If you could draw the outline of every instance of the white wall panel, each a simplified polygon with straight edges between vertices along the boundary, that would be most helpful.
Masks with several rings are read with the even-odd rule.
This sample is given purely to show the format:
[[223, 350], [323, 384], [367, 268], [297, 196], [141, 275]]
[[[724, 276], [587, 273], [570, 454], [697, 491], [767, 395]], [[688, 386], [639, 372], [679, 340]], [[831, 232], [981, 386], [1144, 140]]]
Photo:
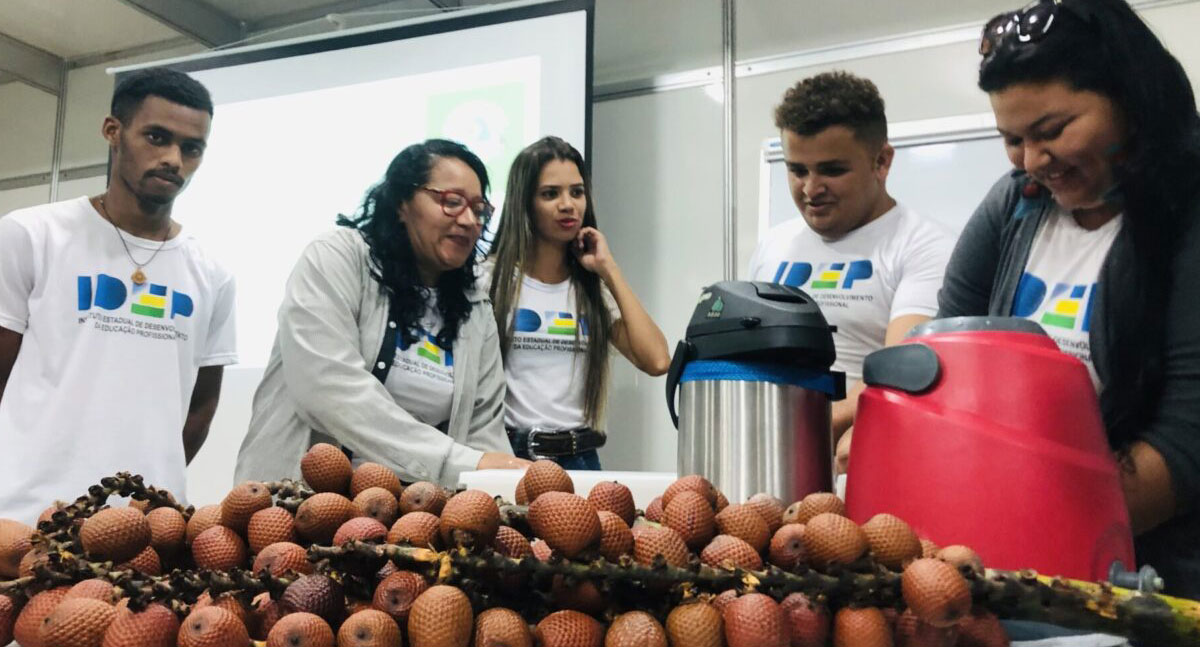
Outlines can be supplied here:
[[[595, 104], [593, 129], [594, 141], [593, 171], [599, 223], [623, 271], [647, 309], [666, 334], [671, 349], [682, 337], [702, 286], [722, 279], [722, 161], [721, 105], [697, 88]], [[676, 436], [665, 407], [665, 378], [648, 378], [619, 355], [614, 355], [608, 419], [609, 444], [602, 452], [602, 463], [609, 469], [675, 471]]]

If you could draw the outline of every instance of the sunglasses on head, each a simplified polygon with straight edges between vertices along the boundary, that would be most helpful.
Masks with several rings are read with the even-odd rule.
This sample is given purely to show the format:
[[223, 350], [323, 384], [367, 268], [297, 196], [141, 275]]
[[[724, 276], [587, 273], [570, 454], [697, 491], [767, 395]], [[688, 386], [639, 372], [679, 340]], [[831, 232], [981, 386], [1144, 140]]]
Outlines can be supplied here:
[[988, 21], [984, 27], [979, 47], [980, 55], [987, 57], [996, 51], [1007, 42], [1014, 42], [1022, 44], [1038, 42], [1047, 34], [1054, 24], [1059, 10], [1063, 5], [1063, 0], [1035, 0], [1020, 10], [1000, 14]]

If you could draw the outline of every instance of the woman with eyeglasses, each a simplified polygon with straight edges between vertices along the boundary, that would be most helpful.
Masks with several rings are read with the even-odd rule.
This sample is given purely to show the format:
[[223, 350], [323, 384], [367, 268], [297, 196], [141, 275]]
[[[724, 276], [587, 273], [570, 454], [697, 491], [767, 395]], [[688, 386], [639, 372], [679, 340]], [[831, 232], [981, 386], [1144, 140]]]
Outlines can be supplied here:
[[657, 376], [666, 372], [670, 359], [665, 337], [643, 307], [622, 274], [597, 223], [588, 175], [580, 152], [561, 138], [547, 136], [524, 149], [512, 163], [497, 239], [480, 281], [481, 289], [490, 290], [502, 347], [508, 388], [505, 424], [517, 456], [552, 459], [567, 469], [601, 469], [596, 449], [605, 444], [606, 434], [599, 429], [607, 393], [610, 343], [644, 373]]
[[252, 421], [238, 457], [236, 479], [266, 480], [298, 476], [301, 456], [316, 442], [338, 444], [355, 462], [374, 461], [395, 470], [405, 481], [433, 481], [452, 488], [463, 470], [522, 467], [528, 463], [512, 455], [503, 425], [505, 387], [495, 322], [486, 294], [474, 286], [477, 243], [493, 209], [487, 200], [488, 174], [480, 158], [458, 143], [434, 139], [405, 148], [391, 161], [383, 181], [371, 188], [355, 218], [339, 217], [339, 228], [317, 238], [303, 252], [288, 281], [278, 317], [279, 328], [264, 377], [254, 397]]
[[[1195, 296], [1200, 263], [1200, 125], [1193, 90], [1181, 66], [1124, 0], [1043, 0], [991, 20], [982, 35], [979, 86], [988, 93], [1008, 155], [1016, 169], [992, 188], [963, 232], [946, 272], [938, 316], [991, 315], [1027, 317], [1040, 323], [1064, 350], [1086, 362], [1096, 384], [1109, 442], [1117, 454], [1139, 561], [1156, 567], [1171, 593], [1200, 599], [1200, 302]], [[1066, 297], [1078, 310], [1075, 317], [1059, 318], [1051, 310]]]

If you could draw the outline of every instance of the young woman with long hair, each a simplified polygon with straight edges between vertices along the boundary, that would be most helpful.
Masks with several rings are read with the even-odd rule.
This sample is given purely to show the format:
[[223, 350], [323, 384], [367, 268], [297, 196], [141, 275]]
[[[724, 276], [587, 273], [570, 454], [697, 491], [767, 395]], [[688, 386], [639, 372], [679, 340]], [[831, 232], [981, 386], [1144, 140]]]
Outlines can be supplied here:
[[596, 449], [604, 444], [607, 435], [600, 430], [607, 393], [610, 343], [644, 373], [657, 376], [666, 372], [670, 359], [665, 337], [631, 290], [597, 225], [590, 182], [581, 153], [559, 137], [546, 137], [523, 150], [513, 162], [496, 240], [482, 279], [492, 298], [504, 359], [507, 387], [505, 423], [517, 456], [551, 458], [569, 469], [600, 469]]

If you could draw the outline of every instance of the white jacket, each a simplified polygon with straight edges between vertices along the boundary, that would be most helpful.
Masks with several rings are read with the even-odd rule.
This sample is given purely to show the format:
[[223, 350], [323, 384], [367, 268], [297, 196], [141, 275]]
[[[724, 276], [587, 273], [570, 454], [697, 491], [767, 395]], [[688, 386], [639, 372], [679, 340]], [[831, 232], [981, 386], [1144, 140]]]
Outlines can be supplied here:
[[468, 290], [473, 310], [462, 324], [452, 350], [455, 362], [454, 386], [449, 427], [446, 433], [419, 421], [401, 407], [370, 370], [380, 351], [388, 321], [388, 299], [370, 272], [369, 248], [357, 230], [341, 227], [318, 238], [307, 247], [290, 275], [278, 316], [278, 329], [268, 365], [255, 395], [250, 427], [239, 452], [235, 481], [299, 478], [299, 461], [310, 446], [320, 441], [350, 447], [358, 458], [380, 463], [394, 470], [406, 481], [428, 480], [453, 488], [462, 472], [474, 469], [484, 452], [512, 452], [503, 424], [505, 382], [493, 311], [485, 291]]

